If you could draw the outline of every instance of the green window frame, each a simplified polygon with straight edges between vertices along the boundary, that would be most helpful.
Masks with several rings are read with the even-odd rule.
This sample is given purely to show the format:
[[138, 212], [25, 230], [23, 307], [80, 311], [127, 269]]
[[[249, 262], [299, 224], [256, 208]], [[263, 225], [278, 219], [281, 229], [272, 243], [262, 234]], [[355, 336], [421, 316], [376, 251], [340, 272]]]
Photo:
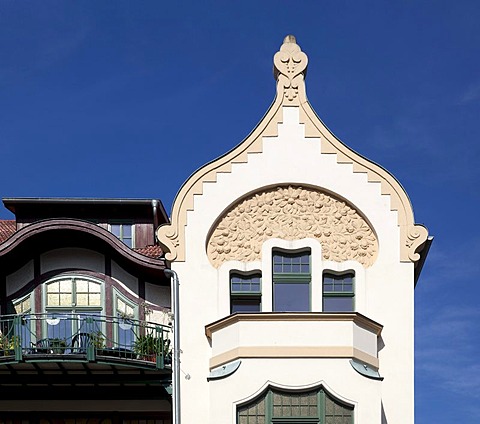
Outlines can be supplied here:
[[128, 246], [128, 247], [133, 248], [135, 247], [134, 232], [134, 224], [131, 222], [110, 222], [109, 225], [109, 231], [113, 234], [120, 240]]
[[340, 273], [335, 273], [327, 271], [323, 275], [322, 289], [323, 301], [323, 312], [353, 312], [355, 309], [354, 301], [355, 293], [355, 275], [353, 271], [351, 271]]
[[132, 301], [122, 294], [115, 288], [113, 288], [113, 306], [114, 314], [113, 336], [115, 344], [121, 348], [126, 349], [133, 349], [136, 336], [135, 332], [136, 330], [135, 320], [138, 320], [138, 305], [136, 302]]
[[305, 391], [287, 391], [271, 388], [269, 388], [258, 397], [250, 402], [237, 407], [237, 424], [353, 424], [354, 407], [334, 397], [326, 391], [322, 386], [316, 389]]
[[290, 251], [274, 250], [272, 257], [273, 279], [273, 310], [279, 312], [307, 312], [311, 311], [311, 255], [310, 250]]
[[230, 278], [230, 312], [233, 313], [249, 313], [261, 312], [261, 298], [262, 282], [261, 273], [257, 272], [250, 274], [244, 274], [237, 272], [232, 272]]

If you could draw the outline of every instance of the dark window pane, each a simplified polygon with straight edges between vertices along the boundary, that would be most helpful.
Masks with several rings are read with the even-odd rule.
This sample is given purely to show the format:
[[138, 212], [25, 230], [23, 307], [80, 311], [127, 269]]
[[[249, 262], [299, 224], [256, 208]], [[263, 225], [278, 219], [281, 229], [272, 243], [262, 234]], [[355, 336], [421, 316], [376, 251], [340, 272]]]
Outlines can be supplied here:
[[323, 312], [344, 312], [353, 311], [353, 297], [324, 297], [323, 302]]
[[292, 269], [291, 269], [293, 273], [300, 273], [300, 264], [294, 264], [293, 266], [292, 264]]
[[132, 226], [128, 224], [129, 225], [123, 225], [123, 237], [126, 238], [131, 238], [132, 234]]
[[333, 291], [333, 284], [329, 284], [327, 283], [325, 284], [324, 285], [324, 292], [329, 292]]
[[239, 312], [260, 312], [260, 299], [250, 299], [246, 300], [240, 299], [232, 299], [231, 311], [232, 313]]
[[112, 224], [111, 227], [111, 231], [115, 236], [120, 237], [120, 228], [121, 226], [116, 224]]
[[310, 295], [310, 290], [309, 283], [274, 283], [274, 310], [282, 312], [287, 311], [309, 311], [310, 309], [309, 299]]

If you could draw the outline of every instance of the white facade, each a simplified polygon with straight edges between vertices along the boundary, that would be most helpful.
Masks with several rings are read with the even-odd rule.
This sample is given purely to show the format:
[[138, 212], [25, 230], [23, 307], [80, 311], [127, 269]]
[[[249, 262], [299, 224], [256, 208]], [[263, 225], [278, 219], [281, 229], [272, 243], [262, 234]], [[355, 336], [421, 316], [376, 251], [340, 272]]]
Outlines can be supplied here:
[[[414, 422], [413, 304], [415, 267], [427, 239], [427, 231], [414, 223], [410, 203], [400, 184], [386, 171], [356, 154], [336, 139], [317, 117], [306, 100], [304, 78], [308, 59], [290, 35], [274, 58], [277, 93], [275, 102], [252, 134], [231, 152], [197, 171], [181, 189], [173, 207], [172, 223], [158, 229], [158, 237], [169, 253], [166, 257], [180, 278], [181, 369], [189, 378], [181, 378], [182, 423], [186, 424], [203, 423], [272, 423], [277, 418], [287, 418], [278, 411], [239, 419], [240, 409], [268, 390], [299, 394], [318, 389], [324, 391], [351, 412], [352, 417], [326, 417], [325, 404], [315, 406], [318, 420], [323, 423], [404, 424]], [[309, 253], [308, 292], [308, 311], [285, 310], [275, 303], [277, 291], [271, 257], [277, 250], [281, 254], [304, 252]], [[262, 276], [259, 312], [232, 314], [231, 275], [249, 276]], [[338, 276], [354, 274], [353, 307], [346, 310], [324, 311], [325, 271]], [[231, 374], [219, 379], [206, 379], [223, 367], [240, 360], [240, 366]], [[362, 375], [352, 367], [352, 360], [369, 370], [370, 376]], [[308, 415], [301, 414], [287, 422], [299, 422]]]

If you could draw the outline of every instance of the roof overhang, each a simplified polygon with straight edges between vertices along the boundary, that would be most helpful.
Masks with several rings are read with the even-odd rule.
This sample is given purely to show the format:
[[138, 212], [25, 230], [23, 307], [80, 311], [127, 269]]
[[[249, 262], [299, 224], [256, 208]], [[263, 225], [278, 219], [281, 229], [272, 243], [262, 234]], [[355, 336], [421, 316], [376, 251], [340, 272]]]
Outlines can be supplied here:
[[53, 249], [69, 247], [80, 247], [85, 248], [109, 255], [123, 265], [126, 269], [136, 273], [167, 281], [163, 274], [165, 267], [165, 261], [161, 259], [150, 258], [140, 254], [131, 249], [105, 229], [87, 221], [71, 219], [52, 219], [39, 221], [24, 227], [15, 233], [0, 246], [0, 260], [1, 268], [8, 272], [14, 269], [30, 259], [36, 254], [40, 254]]

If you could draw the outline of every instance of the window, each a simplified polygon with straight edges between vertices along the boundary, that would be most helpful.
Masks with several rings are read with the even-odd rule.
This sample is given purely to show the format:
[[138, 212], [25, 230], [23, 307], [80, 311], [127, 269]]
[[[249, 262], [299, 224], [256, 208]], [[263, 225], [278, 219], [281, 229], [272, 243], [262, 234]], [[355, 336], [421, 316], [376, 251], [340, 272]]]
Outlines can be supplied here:
[[58, 338], [70, 340], [75, 333], [80, 332], [92, 333], [100, 330], [100, 317], [103, 307], [102, 284], [86, 277], [65, 277], [48, 282], [44, 285], [45, 299], [45, 307], [47, 314], [46, 325], [47, 323], [46, 333], [48, 338]]
[[114, 234], [118, 238], [125, 243], [128, 247], [132, 248], [134, 247], [133, 232], [133, 225], [130, 223], [117, 223], [113, 224], [110, 224], [110, 232]]
[[20, 315], [25, 314], [27, 314], [31, 312], [32, 301], [31, 300], [31, 293], [26, 296], [25, 296], [21, 299], [17, 300], [13, 302], [15, 313]]
[[323, 312], [345, 312], [354, 310], [354, 273], [351, 272], [342, 274], [324, 273], [323, 278]]
[[273, 252], [273, 309], [280, 312], [291, 311], [310, 311], [310, 285], [311, 279], [310, 252], [298, 252], [294, 253], [290, 252], [286, 253], [285, 252]]
[[116, 342], [121, 348], [132, 349], [135, 341], [135, 329], [134, 320], [137, 314], [137, 306], [130, 302], [124, 297], [114, 290], [116, 315], [117, 319], [115, 327], [115, 338]]
[[261, 312], [261, 274], [256, 274], [250, 275], [232, 274], [230, 283], [231, 313], [240, 312]]
[[46, 307], [63, 307], [71, 308], [72, 306], [77, 307], [101, 307], [101, 284], [99, 283], [87, 280], [74, 278], [69, 278], [57, 281], [46, 284]]
[[307, 423], [324, 424], [353, 424], [353, 407], [342, 402], [334, 398], [322, 388], [317, 389], [305, 392], [289, 392], [272, 389], [267, 390], [265, 393], [255, 400], [245, 405], [237, 407], [237, 424], [275, 424], [279, 423], [292, 424], [303, 424]]
[[33, 329], [32, 325], [34, 324], [35, 320], [32, 320], [31, 314], [32, 310], [32, 306], [34, 302], [32, 301], [33, 293], [29, 293], [29, 294], [19, 299], [13, 301], [13, 305], [16, 315], [22, 315], [22, 319], [16, 323], [14, 331], [15, 335], [20, 336], [21, 344], [22, 348], [31, 348], [31, 337]]

